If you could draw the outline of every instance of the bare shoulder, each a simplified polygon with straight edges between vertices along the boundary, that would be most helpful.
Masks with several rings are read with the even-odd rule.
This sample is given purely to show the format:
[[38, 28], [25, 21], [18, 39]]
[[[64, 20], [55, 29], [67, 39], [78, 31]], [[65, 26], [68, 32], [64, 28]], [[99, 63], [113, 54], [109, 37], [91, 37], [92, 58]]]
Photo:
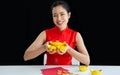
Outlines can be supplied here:
[[46, 38], [46, 33], [44, 29], [42, 32], [40, 32], [39, 36]]
[[37, 38], [36, 41], [41, 41], [42, 43], [45, 42], [46, 38], [46, 35], [45, 30], [41, 32], [40, 33]]
[[83, 40], [82, 36], [80, 32], [77, 32], [76, 37], [76, 44], [83, 44]]
[[40, 32], [39, 36], [46, 36], [46, 33], [44, 29], [42, 32]]
[[81, 33], [79, 32], [77, 32], [76, 37], [76, 41], [80, 39], [82, 39]]

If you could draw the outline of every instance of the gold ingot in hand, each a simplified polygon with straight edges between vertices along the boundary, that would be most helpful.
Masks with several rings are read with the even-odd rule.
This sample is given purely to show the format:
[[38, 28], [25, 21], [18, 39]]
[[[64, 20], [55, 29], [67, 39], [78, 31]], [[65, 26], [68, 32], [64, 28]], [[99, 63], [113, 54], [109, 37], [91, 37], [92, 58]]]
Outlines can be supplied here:
[[66, 50], [66, 46], [61, 46], [59, 50], [62, 52], [64, 52]]
[[48, 50], [51, 51], [55, 51], [56, 49], [56, 47], [51, 45], [48, 45]]
[[61, 50], [59, 51], [64, 52], [66, 48], [67, 44], [66, 46], [66, 42], [61, 42], [57, 40], [57, 41], [54, 42], [50, 41], [48, 46], [48, 50], [52, 51], [57, 50]]

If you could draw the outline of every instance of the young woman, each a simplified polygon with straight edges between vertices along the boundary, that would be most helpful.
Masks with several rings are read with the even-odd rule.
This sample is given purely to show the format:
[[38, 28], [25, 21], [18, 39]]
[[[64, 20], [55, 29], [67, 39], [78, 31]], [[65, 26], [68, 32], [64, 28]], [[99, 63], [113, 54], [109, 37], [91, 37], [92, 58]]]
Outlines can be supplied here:
[[[87, 50], [84, 44], [81, 34], [78, 32], [69, 28], [68, 25], [69, 19], [71, 15], [70, 9], [68, 5], [65, 1], [61, 0], [57, 0], [52, 4], [51, 9], [52, 13], [53, 21], [55, 25], [53, 28], [47, 29], [41, 32], [33, 43], [29, 46], [25, 52], [24, 56], [24, 60], [26, 61], [32, 59], [33, 59], [45, 52], [46, 52], [47, 56], [47, 63], [45, 64], [50, 65], [72, 65], [72, 57], [73, 57], [83, 64], [88, 65], [90, 64], [90, 58]], [[55, 41], [58, 40], [62, 42], [64, 42], [64, 40], [67, 44], [67, 46], [64, 52], [60, 52], [59, 50], [55, 51], [49, 51], [48, 48], [48, 42], [51, 41]], [[78, 51], [75, 50], [75, 48], [76, 46]]]

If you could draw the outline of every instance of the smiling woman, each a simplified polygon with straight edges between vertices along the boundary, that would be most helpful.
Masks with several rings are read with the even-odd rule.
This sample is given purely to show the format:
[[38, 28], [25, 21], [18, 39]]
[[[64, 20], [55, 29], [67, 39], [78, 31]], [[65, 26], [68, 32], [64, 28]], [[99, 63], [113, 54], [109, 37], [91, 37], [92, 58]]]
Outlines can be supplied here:
[[[51, 7], [53, 22], [55, 26], [49, 29], [43, 30], [38, 36], [35, 40], [27, 49], [24, 54], [24, 59], [25, 61], [36, 58], [37, 57], [45, 52], [46, 52], [47, 59], [46, 60], [46, 65], [72, 65], [72, 57], [73, 57], [77, 60], [83, 64], [88, 65], [90, 64], [90, 58], [87, 50], [84, 44], [84, 42], [80, 33], [68, 27], [68, 23], [71, 16], [71, 14], [69, 6], [65, 1], [61, 0], [56, 0], [52, 5]], [[54, 41], [64, 42], [66, 46], [64, 50], [64, 51], [59, 50], [58, 45], [55, 49], [54, 47], [55, 50], [49, 50], [48, 45], [50, 45], [51, 42], [56, 42]], [[75, 47], [77, 47], [77, 50], [75, 50]]]

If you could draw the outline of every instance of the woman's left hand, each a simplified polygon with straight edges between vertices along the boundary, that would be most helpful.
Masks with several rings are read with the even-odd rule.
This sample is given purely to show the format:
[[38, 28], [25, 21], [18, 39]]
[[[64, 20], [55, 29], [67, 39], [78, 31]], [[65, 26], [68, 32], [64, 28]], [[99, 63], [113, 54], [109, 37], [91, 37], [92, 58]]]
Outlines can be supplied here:
[[67, 43], [66, 46], [61, 47], [58, 51], [57, 49], [57, 53], [61, 55], [65, 54], [66, 52], [70, 47]]

